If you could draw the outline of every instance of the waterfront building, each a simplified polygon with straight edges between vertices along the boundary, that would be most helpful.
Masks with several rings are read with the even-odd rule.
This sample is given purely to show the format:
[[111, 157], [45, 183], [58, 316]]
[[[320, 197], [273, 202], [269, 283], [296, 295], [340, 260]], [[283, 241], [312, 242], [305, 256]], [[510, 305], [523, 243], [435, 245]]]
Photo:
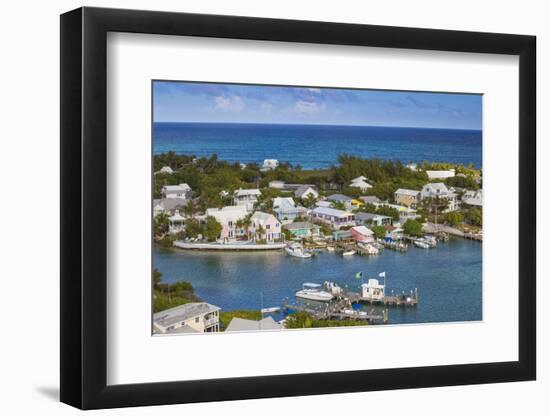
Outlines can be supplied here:
[[266, 240], [267, 242], [271, 242], [275, 240], [279, 240], [281, 237], [281, 224], [277, 218], [271, 214], [258, 211], [256, 211], [250, 219], [251, 221], [250, 229], [251, 233], [255, 240]]
[[354, 178], [349, 186], [355, 188], [359, 188], [362, 192], [366, 192], [369, 188], [372, 188], [372, 185], [366, 182], [366, 177], [362, 176], [359, 177], [355, 178]]
[[192, 191], [190, 186], [186, 183], [182, 183], [178, 185], [166, 185], [161, 188], [162, 198], [177, 198], [184, 199], [189, 197]]
[[154, 314], [153, 317], [153, 323], [154, 333], [159, 334], [203, 333], [206, 332], [217, 332], [220, 330], [219, 325], [219, 314], [220, 308], [211, 304], [203, 302], [197, 303], [189, 303], [174, 307]]
[[234, 205], [245, 206], [248, 211], [252, 211], [255, 203], [257, 202], [260, 195], [261, 195], [261, 191], [258, 189], [237, 189], [234, 194]]
[[423, 186], [421, 193], [421, 199], [424, 200], [428, 198], [434, 198], [445, 199], [448, 201], [448, 205], [444, 212], [453, 211], [457, 210], [459, 208], [459, 204], [457, 196], [453, 187], [449, 188], [443, 183], [430, 183]]
[[403, 205], [409, 207], [416, 208], [420, 200], [420, 191], [408, 189], [400, 188], [394, 192], [394, 199], [396, 204]]
[[322, 223], [326, 224], [335, 229], [339, 229], [346, 226], [355, 226], [355, 215], [350, 212], [336, 209], [332, 208], [321, 207], [317, 207], [311, 211], [311, 216], [314, 221], [318, 221]]
[[406, 169], [407, 168], [412, 171], [416, 172], [417, 170], [417, 164], [415, 163], [410, 163], [406, 165]]
[[183, 216], [181, 216], [179, 210], [176, 209], [174, 215], [173, 215], [168, 218], [169, 222], [169, 233], [174, 234], [183, 231], [185, 227], [184, 226], [184, 220], [185, 220]]
[[319, 198], [319, 194], [315, 189], [313, 186], [307, 185], [301, 185], [296, 189], [294, 193], [295, 197], [302, 199], [305, 199], [309, 197], [307, 196], [311, 196], [316, 199]]
[[167, 213], [171, 214], [174, 213], [176, 209], [181, 209], [186, 205], [189, 200], [180, 198], [168, 198], [164, 199], [153, 199], [153, 216], [155, 217], [162, 213]]
[[320, 232], [320, 228], [319, 226], [309, 222], [296, 222], [284, 225], [284, 228], [289, 231], [293, 238], [306, 238], [314, 236], [319, 236]]
[[302, 217], [307, 214], [307, 210], [303, 207], [296, 205], [292, 197], [277, 197], [273, 199], [273, 210], [276, 214], [281, 223], [290, 223], [294, 221], [297, 217]]
[[346, 209], [347, 210], [351, 210], [353, 207], [352, 200], [354, 200], [350, 197], [342, 194], [333, 194], [329, 196], [328, 195], [327, 200], [332, 202], [335, 203], [340, 203], [344, 205]]
[[392, 217], [371, 213], [360, 212], [355, 214], [356, 222], [359, 225], [364, 225], [383, 226], [392, 225], [393, 221]]
[[361, 285], [361, 297], [366, 300], [371, 301], [383, 301], [385, 296], [384, 291], [385, 293], [385, 285], [379, 283], [378, 279], [374, 279], [370, 278], [368, 282]]
[[211, 216], [213, 217], [221, 224], [222, 228], [219, 238], [225, 241], [237, 238], [243, 236], [246, 231], [244, 228], [237, 228], [237, 221], [245, 218], [248, 213], [245, 206], [226, 206], [222, 208], [208, 208], [205, 213], [206, 217]]
[[352, 237], [351, 231], [349, 230], [336, 230], [338, 231], [334, 231], [332, 236], [334, 241], [343, 241], [350, 240]]
[[483, 194], [482, 189], [478, 190], [466, 190], [462, 196], [462, 203], [468, 205], [468, 206], [481, 207], [483, 206]]
[[426, 174], [428, 175], [429, 180], [450, 178], [455, 176], [455, 169], [451, 169], [447, 170], [426, 170]]
[[351, 228], [350, 230], [352, 239], [353, 239], [358, 242], [368, 243], [369, 242], [373, 242], [374, 240], [374, 232], [365, 226], [361, 225], [362, 226], [356, 226]]
[[279, 165], [279, 161], [276, 159], [264, 159], [263, 164], [261, 170], [263, 171], [267, 171], [276, 169]]
[[267, 330], [283, 330], [283, 325], [277, 322], [270, 316], [269, 316], [258, 321], [254, 320], [244, 319], [236, 317], [232, 318], [232, 319], [225, 330], [225, 332], [258, 331]]

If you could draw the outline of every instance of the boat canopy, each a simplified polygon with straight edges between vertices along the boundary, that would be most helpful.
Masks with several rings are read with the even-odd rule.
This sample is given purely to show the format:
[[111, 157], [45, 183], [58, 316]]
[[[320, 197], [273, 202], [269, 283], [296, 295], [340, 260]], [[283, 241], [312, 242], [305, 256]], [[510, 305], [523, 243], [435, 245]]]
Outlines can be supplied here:
[[316, 283], [304, 283], [303, 286], [305, 288], [320, 288], [321, 286], [320, 284]]

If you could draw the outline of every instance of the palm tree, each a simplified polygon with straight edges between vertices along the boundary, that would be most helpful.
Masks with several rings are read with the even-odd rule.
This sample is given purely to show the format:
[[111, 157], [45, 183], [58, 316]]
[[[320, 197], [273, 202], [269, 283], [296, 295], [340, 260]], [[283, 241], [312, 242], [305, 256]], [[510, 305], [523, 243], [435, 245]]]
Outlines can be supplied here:
[[194, 213], [197, 211], [197, 207], [194, 201], [190, 199], [184, 207], [184, 210], [183, 210], [186, 217], [193, 217]]
[[[255, 236], [256, 240], [263, 240], [262, 239], [262, 235], [266, 234], [265, 233], [265, 230], [262, 225], [259, 225], [257, 229], [256, 230], [256, 236]], [[256, 237], [257, 236], [259, 236], [259, 239]]]
[[308, 208], [310, 208], [314, 206], [317, 200], [317, 199], [312, 193], [308, 193], [305, 198], [302, 199], [303, 204]]

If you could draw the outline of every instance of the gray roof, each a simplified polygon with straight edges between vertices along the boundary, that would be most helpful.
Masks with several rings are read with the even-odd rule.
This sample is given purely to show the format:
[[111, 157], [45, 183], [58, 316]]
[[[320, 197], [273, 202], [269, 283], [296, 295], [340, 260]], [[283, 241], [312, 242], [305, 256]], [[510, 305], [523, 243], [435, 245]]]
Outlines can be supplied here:
[[154, 314], [153, 319], [156, 324], [163, 327], [167, 327], [190, 319], [194, 317], [200, 316], [220, 310], [220, 308], [211, 304], [203, 302], [197, 303], [189, 303], [174, 307]]
[[289, 230], [308, 229], [314, 228], [318, 228], [320, 226], [317, 226], [309, 222], [296, 222], [284, 225], [285, 228]]
[[366, 203], [378, 203], [382, 201], [377, 197], [375, 196], [363, 196], [359, 198]]
[[227, 332], [238, 331], [247, 331], [270, 330], [281, 330], [283, 326], [275, 321], [271, 316], [270, 316], [258, 321], [245, 319], [234, 317], [227, 327], [225, 331]]
[[395, 191], [395, 194], [407, 195], [415, 197], [419, 195], [420, 193], [420, 191], [413, 190], [409, 189], [400, 188]]
[[354, 200], [350, 197], [342, 194], [334, 194], [327, 197], [327, 200], [339, 202], [341, 201], [348, 202], [346, 201], [350, 201]]
[[163, 209], [167, 211], [171, 211], [177, 209], [186, 205], [188, 201], [187, 199], [177, 198], [167, 198], [165, 199], [155, 199], [153, 202], [153, 207], [154, 207], [159, 204], [162, 205]]
[[313, 186], [309, 185], [302, 185], [298, 187], [295, 192], [295, 196], [300, 196], [310, 188], [314, 190], [316, 189]]
[[359, 212], [354, 216], [356, 216], [356, 220], [364, 221], [373, 219], [378, 218], [382, 219], [386, 218], [388, 219], [392, 217], [371, 213]]

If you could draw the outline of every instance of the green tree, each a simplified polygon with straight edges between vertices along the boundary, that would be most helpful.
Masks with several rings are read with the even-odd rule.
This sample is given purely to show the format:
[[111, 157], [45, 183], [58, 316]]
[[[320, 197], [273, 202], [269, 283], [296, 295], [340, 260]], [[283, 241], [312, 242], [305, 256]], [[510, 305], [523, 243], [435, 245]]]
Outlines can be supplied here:
[[207, 240], [207, 241], [211, 242], [216, 240], [220, 234], [222, 230], [222, 226], [214, 217], [210, 216], [208, 216], [206, 220], [206, 222], [204, 226], [204, 235]]
[[454, 212], [449, 212], [444, 214], [444, 219], [448, 224], [452, 226], [456, 226], [464, 221], [463, 214], [458, 211], [452, 211]]
[[162, 274], [156, 267], [153, 271], [153, 287], [155, 290], [159, 289], [159, 284], [161, 283], [162, 275]]
[[404, 233], [411, 236], [421, 236], [422, 234], [422, 225], [421, 223], [417, 221], [412, 219], [408, 219], [403, 225]]
[[300, 311], [292, 314], [288, 316], [285, 322], [285, 328], [289, 329], [312, 328], [314, 320], [310, 313], [304, 311]]
[[202, 226], [197, 220], [193, 219], [189, 219], [185, 221], [185, 237], [190, 238], [195, 238], [204, 231]]
[[386, 228], [383, 226], [378, 225], [371, 227], [372, 232], [373, 231], [375, 238], [384, 238], [386, 234]]
[[302, 199], [302, 202], [305, 207], [310, 208], [314, 206], [317, 201], [317, 199], [312, 193], [308, 193], [305, 198]]
[[154, 217], [153, 223], [153, 227], [154, 233], [157, 236], [162, 236], [168, 232], [169, 228], [169, 218], [168, 214], [163, 212]]
[[482, 209], [473, 207], [475, 208], [473, 208], [468, 209], [465, 213], [465, 220], [470, 224], [481, 227], [483, 222], [483, 220]]

